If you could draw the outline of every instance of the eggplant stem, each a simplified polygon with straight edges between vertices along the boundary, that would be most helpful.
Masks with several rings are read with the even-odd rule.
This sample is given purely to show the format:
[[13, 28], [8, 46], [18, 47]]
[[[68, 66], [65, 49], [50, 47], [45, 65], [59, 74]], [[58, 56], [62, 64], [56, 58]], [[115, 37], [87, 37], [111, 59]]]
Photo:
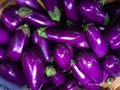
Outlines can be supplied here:
[[113, 80], [114, 79], [109, 77], [106, 81], [107, 84], [112, 84]]
[[48, 27], [40, 27], [37, 31], [38, 35], [43, 37], [46, 38], [47, 38], [46, 33], [43, 31]]
[[48, 77], [53, 76], [56, 74], [56, 70], [52, 67], [54, 66], [49, 66], [45, 68], [45, 73]]

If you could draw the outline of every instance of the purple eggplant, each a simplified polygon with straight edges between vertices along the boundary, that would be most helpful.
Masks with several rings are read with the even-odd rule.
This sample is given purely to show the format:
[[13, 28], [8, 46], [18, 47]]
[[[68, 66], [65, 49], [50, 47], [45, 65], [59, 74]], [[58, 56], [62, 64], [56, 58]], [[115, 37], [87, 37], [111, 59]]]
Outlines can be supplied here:
[[0, 44], [5, 44], [9, 43], [10, 40], [12, 35], [11, 32], [8, 32], [10, 31], [3, 26], [0, 26]]
[[52, 20], [56, 21], [60, 21], [61, 15], [61, 8], [60, 4], [61, 6], [60, 2], [62, 1], [58, 0], [42, 0], [43, 4], [44, 4], [47, 11]]
[[120, 71], [120, 60], [117, 56], [113, 54], [110, 54], [108, 55], [103, 58], [102, 66], [106, 71], [107, 72], [110, 74], [114, 76], [114, 75], [118, 75]]
[[1, 20], [2, 22], [6, 27], [7, 28], [11, 31], [15, 32], [18, 27], [18, 26], [22, 23], [18, 21], [10, 11], [9, 7], [6, 7], [2, 12], [1, 16]]
[[56, 22], [50, 19], [45, 13], [39, 12], [39, 13], [27, 7], [20, 7], [19, 10], [16, 11], [17, 14], [22, 18], [23, 18], [24, 21], [31, 24], [32, 25], [36, 27], [44, 26], [51, 27], [56, 25]]
[[20, 67], [19, 68], [17, 64], [10, 62], [4, 62], [0, 64], [0, 76], [1, 76], [5, 79], [13, 83], [20, 85], [25, 85], [26, 83], [26, 81], [25, 81], [23, 73], [21, 68]]
[[41, 88], [40, 90], [56, 90], [54, 86], [55, 85], [53, 85], [49, 83], [48, 84], [44, 84]]
[[103, 69], [103, 79], [106, 80], [110, 75], [108, 72]]
[[97, 58], [95, 57], [94, 53], [93, 53], [89, 51], [84, 51], [82, 52], [78, 55], [76, 59], [76, 63], [79, 69], [92, 80], [95, 82], [99, 84], [100, 83], [103, 81], [103, 73], [101, 69], [101, 67], [99, 63]]
[[79, 42], [74, 44], [74, 46], [78, 49], [88, 49], [89, 48], [89, 44], [87, 40], [88, 39], [85, 39]]
[[80, 15], [88, 21], [96, 23], [100, 23], [104, 22], [106, 16], [103, 10], [101, 10], [103, 9], [99, 7], [94, 1], [90, 0], [81, 0], [78, 5], [78, 11]]
[[66, 70], [70, 69], [71, 55], [71, 54], [68, 48], [63, 44], [57, 44], [54, 48], [53, 53], [53, 57], [55, 62], [61, 69]]
[[74, 48], [72, 44], [65, 44], [65, 45], [69, 50], [69, 51], [71, 54], [71, 58], [73, 58], [74, 54]]
[[41, 55], [39, 50], [37, 49], [39, 48], [33, 47], [28, 49], [23, 53], [22, 60], [22, 65], [23, 71], [26, 81], [28, 85], [31, 90], [39, 90], [40, 86], [41, 86], [41, 82], [43, 78], [44, 74], [44, 63], [42, 55]]
[[49, 79], [52, 83], [56, 85], [60, 85], [64, 83], [65, 79], [65, 76], [59, 68], [51, 66], [47, 66], [45, 69], [45, 73], [47, 76], [48, 78], [49, 76]]
[[38, 35], [40, 34], [37, 32], [37, 30], [33, 32], [32, 37], [32, 42], [38, 46], [41, 50], [41, 52], [42, 52], [45, 59], [47, 60], [51, 60], [51, 55], [50, 48], [50, 44], [48, 40], [49, 39], [44, 38]]
[[106, 55], [108, 51], [108, 44], [105, 40], [100, 31], [101, 30], [97, 30], [99, 29], [95, 26], [93, 25], [88, 25], [86, 28], [86, 35], [89, 41], [90, 45], [90, 46], [97, 56], [100, 58]]
[[79, 42], [83, 40], [85, 36], [86, 35], [82, 34], [84, 33], [78, 30], [70, 28], [72, 29], [67, 29], [53, 28], [55, 27], [49, 28], [43, 28], [45, 27], [39, 29], [39, 35], [45, 38], [49, 38], [47, 39], [57, 42], [66, 43], [71, 44]]
[[12, 61], [17, 61], [21, 60], [21, 56], [23, 52], [23, 51], [26, 47], [28, 43], [30, 35], [30, 30], [27, 24], [26, 24], [19, 26], [19, 27], [16, 32], [12, 39], [11, 38], [10, 42], [8, 46], [7, 55]]
[[42, 77], [41, 84], [47, 84], [49, 81], [47, 76], [45, 75]]
[[79, 21], [79, 16], [77, 10], [77, 0], [63, 0], [63, 6], [66, 17], [71, 21], [75, 23]]

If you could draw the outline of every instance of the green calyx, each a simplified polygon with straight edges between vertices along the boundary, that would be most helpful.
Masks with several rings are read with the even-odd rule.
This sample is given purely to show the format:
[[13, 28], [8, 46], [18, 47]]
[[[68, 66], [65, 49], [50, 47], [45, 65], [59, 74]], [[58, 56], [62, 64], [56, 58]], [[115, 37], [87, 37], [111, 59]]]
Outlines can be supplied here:
[[43, 31], [48, 27], [40, 27], [37, 31], [38, 35], [43, 37], [46, 38], [47, 38], [46, 33]]
[[108, 84], [112, 84], [113, 80], [113, 78], [107, 78], [106, 83]]
[[104, 23], [103, 21], [103, 25], [107, 25], [110, 21], [110, 19], [107, 13], [106, 16]]
[[30, 8], [26, 7], [23, 7], [19, 8], [16, 12], [19, 16], [23, 18], [31, 14], [32, 12], [32, 10]]
[[73, 64], [75, 64], [75, 62], [72, 58], [71, 62], [71, 66]]
[[99, 0], [99, 4], [100, 2], [103, 6], [105, 4], [106, 0]]
[[82, 25], [83, 30], [86, 31], [90, 28], [88, 27], [95, 24], [94, 23], [90, 23], [88, 24]]
[[17, 28], [17, 30], [22, 29], [25, 34], [29, 37], [30, 37], [30, 29], [28, 25], [29, 24], [24, 24], [20, 26]]
[[45, 73], [48, 77], [53, 76], [56, 74], [56, 70], [52, 67], [54, 66], [49, 66], [45, 68]]
[[68, 27], [72, 25], [73, 25], [75, 24], [70, 21], [68, 19], [65, 24], [67, 25], [65, 26], [69, 26]]
[[60, 21], [61, 15], [61, 13], [57, 6], [56, 7], [55, 5], [54, 10], [53, 12], [49, 11], [48, 12], [48, 13], [52, 20], [56, 21]]

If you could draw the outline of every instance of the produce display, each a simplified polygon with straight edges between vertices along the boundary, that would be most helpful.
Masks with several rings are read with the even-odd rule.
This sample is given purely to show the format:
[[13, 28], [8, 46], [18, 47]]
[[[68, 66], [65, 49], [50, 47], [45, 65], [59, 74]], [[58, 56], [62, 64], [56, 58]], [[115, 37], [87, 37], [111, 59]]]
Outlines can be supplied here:
[[3, 10], [1, 14], [0, 23], [1, 21], [0, 28], [0, 76], [7, 80], [20, 86], [28, 88], [30, 90], [107, 90], [109, 89], [103, 88], [102, 83], [105, 82], [111, 84], [114, 79], [120, 75], [120, 14], [120, 2], [115, 1], [111, 3], [105, 3], [104, 0], [41, 0], [46, 8], [44, 8], [35, 0], [15, 0], [16, 5], [9, 5], [5, 8]]

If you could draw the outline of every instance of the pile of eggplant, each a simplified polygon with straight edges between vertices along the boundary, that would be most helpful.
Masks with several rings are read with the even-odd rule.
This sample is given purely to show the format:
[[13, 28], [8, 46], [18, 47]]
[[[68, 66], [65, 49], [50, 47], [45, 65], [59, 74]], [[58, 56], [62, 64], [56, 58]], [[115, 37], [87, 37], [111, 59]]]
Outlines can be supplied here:
[[31, 90], [104, 90], [101, 82], [105, 82], [111, 84], [114, 79], [120, 75], [120, 2], [114, 2], [106, 4], [105, 5], [104, 0], [42, 0], [45, 7], [45, 9], [38, 4], [37, 0], [15, 0], [16, 5], [10, 5], [5, 8], [2, 12], [0, 20], [0, 76], [9, 81], [13, 83], [17, 84], [21, 86], [25, 86]]

